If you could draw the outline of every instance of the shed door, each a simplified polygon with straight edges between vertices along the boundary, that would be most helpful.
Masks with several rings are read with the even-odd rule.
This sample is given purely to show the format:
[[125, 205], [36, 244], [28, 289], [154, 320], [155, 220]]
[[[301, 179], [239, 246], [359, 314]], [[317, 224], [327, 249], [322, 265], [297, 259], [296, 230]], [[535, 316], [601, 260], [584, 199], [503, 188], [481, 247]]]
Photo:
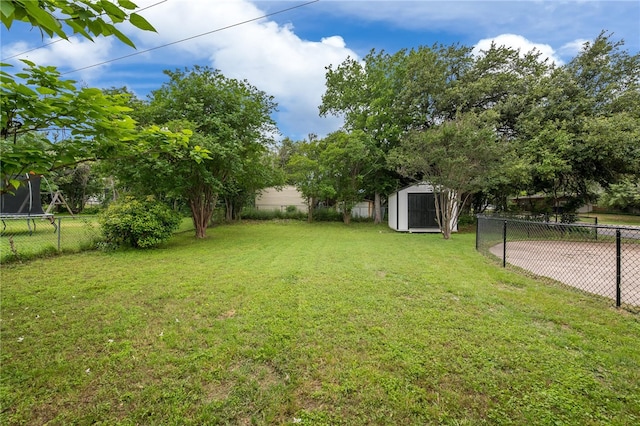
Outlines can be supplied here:
[[408, 193], [408, 228], [437, 228], [438, 226], [436, 217], [435, 202], [435, 197], [433, 193]]

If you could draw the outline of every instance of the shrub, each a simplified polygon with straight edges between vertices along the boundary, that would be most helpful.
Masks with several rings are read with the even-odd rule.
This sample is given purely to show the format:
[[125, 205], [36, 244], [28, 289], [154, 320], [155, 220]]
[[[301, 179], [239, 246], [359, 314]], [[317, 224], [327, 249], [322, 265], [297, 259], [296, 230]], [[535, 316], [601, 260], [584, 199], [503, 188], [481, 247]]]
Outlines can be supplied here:
[[315, 221], [330, 222], [334, 221], [339, 222], [343, 220], [342, 214], [333, 208], [321, 207], [314, 209], [313, 216]]
[[476, 219], [474, 215], [470, 214], [461, 214], [458, 219], [458, 225], [461, 226], [465, 226], [474, 225]]
[[102, 206], [97, 205], [93, 206], [85, 207], [82, 212], [83, 215], [96, 215], [103, 211], [104, 209]]
[[242, 219], [253, 220], [270, 220], [283, 219], [302, 220], [306, 219], [306, 213], [301, 212], [294, 206], [291, 210], [288, 206], [285, 212], [277, 209], [269, 210], [261, 210], [254, 208], [244, 208], [241, 215]]
[[126, 197], [113, 203], [98, 217], [102, 227], [102, 232], [105, 238], [107, 246], [112, 247], [128, 246], [136, 248], [150, 248], [155, 247], [169, 239], [174, 231], [178, 228], [181, 219], [179, 214], [163, 204], [158, 202], [152, 196], [144, 199], [137, 199], [133, 197]]
[[562, 212], [560, 222], [563, 223], [569, 224], [577, 222], [579, 218], [577, 213], [573, 212]]

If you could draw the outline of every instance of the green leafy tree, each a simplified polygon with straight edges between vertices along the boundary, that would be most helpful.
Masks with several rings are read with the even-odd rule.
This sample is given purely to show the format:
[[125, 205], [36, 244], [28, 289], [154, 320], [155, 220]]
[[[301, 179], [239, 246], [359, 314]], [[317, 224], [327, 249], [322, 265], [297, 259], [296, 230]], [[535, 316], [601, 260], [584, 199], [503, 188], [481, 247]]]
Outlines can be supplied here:
[[386, 156], [390, 150], [398, 144], [400, 135], [406, 128], [407, 116], [399, 113], [394, 104], [401, 91], [404, 80], [407, 53], [403, 49], [393, 55], [372, 50], [361, 62], [353, 58], [348, 58], [336, 67], [327, 66], [326, 79], [326, 91], [322, 98], [320, 114], [324, 116], [330, 114], [344, 117], [346, 132], [360, 131], [367, 135], [373, 143], [367, 154], [369, 172], [366, 179], [361, 185], [362, 189], [374, 195], [375, 209], [375, 223], [381, 223], [381, 193], [385, 193], [396, 186], [398, 176], [387, 167]]
[[313, 222], [314, 218], [314, 210], [319, 200], [325, 199], [331, 197], [335, 194], [335, 190], [326, 177], [326, 171], [321, 165], [321, 149], [320, 140], [314, 135], [309, 135], [308, 141], [300, 141], [291, 143], [287, 150], [287, 157], [286, 170], [289, 177], [289, 181], [294, 184], [308, 204], [308, 222]]
[[397, 99], [396, 108], [399, 114], [408, 118], [407, 129], [416, 130], [424, 130], [437, 125], [448, 119], [453, 119], [460, 108], [457, 104], [460, 99], [454, 100], [454, 91], [462, 78], [468, 71], [473, 61], [470, 48], [457, 45], [446, 46], [442, 45], [434, 45], [430, 47], [422, 46], [408, 53], [405, 76], [401, 84], [402, 88]]
[[61, 79], [58, 71], [53, 67], [42, 67], [26, 61], [28, 66], [23, 73], [16, 74], [16, 79], [11, 78], [5, 73], [1, 74], [2, 85], [0, 89], [2, 116], [2, 157], [0, 161], [3, 178], [3, 188], [7, 187], [12, 176], [31, 171], [39, 173], [88, 160], [112, 155], [117, 152], [122, 143], [133, 140], [136, 136], [134, 120], [127, 114], [130, 110], [126, 105], [126, 99], [119, 95], [105, 95], [101, 90], [93, 88], [77, 88], [74, 81]]
[[135, 47], [132, 41], [119, 30], [116, 25], [127, 22], [139, 29], [149, 31], [155, 31], [152, 25], [142, 16], [132, 11], [137, 9], [137, 5], [129, 0], [118, 0], [117, 3], [107, 0], [37, 0], [3, 0], [0, 4], [0, 15], [6, 28], [10, 29], [14, 21], [26, 23], [40, 30], [44, 38], [45, 33], [48, 37], [57, 36], [65, 40], [69, 38], [69, 33], [78, 34], [92, 41], [92, 36], [114, 36], [127, 45]]
[[600, 204], [613, 209], [617, 209], [628, 212], [640, 211], [640, 180], [636, 179], [635, 183], [631, 178], [627, 178], [618, 183], [610, 185], [607, 192], [603, 194], [600, 200]]
[[350, 133], [339, 131], [329, 134], [320, 144], [319, 164], [325, 182], [329, 184], [343, 217], [343, 222], [348, 225], [351, 220], [352, 208], [365, 197], [364, 183], [368, 175], [374, 172], [372, 157], [376, 155], [375, 146], [371, 137], [361, 130], [356, 130]]
[[[411, 118], [409, 128], [413, 131], [421, 131], [435, 127], [446, 121], [455, 121], [460, 114], [470, 113], [480, 115], [490, 111], [496, 136], [515, 145], [518, 138], [518, 120], [522, 113], [528, 110], [531, 100], [529, 95], [536, 82], [549, 71], [550, 65], [540, 59], [540, 52], [523, 52], [495, 44], [485, 51], [475, 53], [471, 48], [459, 45], [422, 47], [410, 53], [405, 81], [398, 102], [403, 114]], [[476, 210], [480, 210], [490, 202], [501, 207], [506, 206], [508, 195], [528, 184], [529, 179], [525, 161], [508, 150], [504, 154], [504, 161], [492, 174], [484, 175], [483, 184], [473, 196]]]
[[531, 192], [544, 192], [556, 200], [562, 196], [568, 196], [583, 202], [593, 199], [594, 195], [590, 189], [596, 184], [606, 188], [628, 175], [637, 175], [640, 169], [640, 82], [637, 77], [640, 67], [640, 54], [632, 55], [622, 49], [622, 42], [613, 42], [609, 35], [602, 33], [592, 42], [586, 43], [581, 53], [566, 65], [544, 76], [535, 86], [535, 99], [530, 108], [521, 115], [518, 124], [519, 138], [518, 147], [519, 155], [531, 164]]
[[271, 97], [244, 81], [227, 78], [218, 71], [207, 67], [195, 67], [190, 70], [165, 71], [170, 80], [151, 94], [148, 103], [139, 106], [135, 114], [143, 126], [156, 125], [176, 132], [185, 129], [193, 133], [190, 140], [182, 144], [165, 143], [150, 139], [142, 143], [142, 150], [153, 155], [133, 157], [113, 164], [114, 171], [122, 185], [136, 188], [137, 192], [149, 193], [184, 201], [189, 207], [196, 231], [196, 238], [204, 238], [214, 210], [219, 199], [225, 197], [232, 211], [239, 211], [238, 198], [252, 196], [258, 187], [269, 185], [271, 162], [264, 160], [276, 129], [270, 115], [276, 106]]
[[436, 217], [444, 239], [450, 239], [452, 228], [456, 223], [464, 205], [472, 194], [482, 187], [485, 178], [498, 163], [506, 145], [495, 139], [494, 119], [489, 111], [480, 116], [473, 113], [460, 114], [454, 119], [421, 131], [412, 131], [402, 141], [400, 147], [394, 150], [390, 157], [390, 162], [401, 174], [419, 181], [425, 181], [433, 185], [436, 196]]
[[73, 167], [68, 167], [55, 171], [50, 178], [52, 185], [54, 185], [64, 194], [64, 198], [68, 206], [75, 213], [82, 213], [89, 198], [94, 196], [98, 197], [104, 194], [104, 186], [100, 177], [96, 174], [94, 165], [90, 162], [85, 162]]
[[[25, 69], [11, 74], [9, 64], [1, 64], [0, 77], [1, 86], [0, 129], [2, 156], [0, 165], [2, 181], [0, 192], [10, 191], [19, 183], [13, 177], [26, 171], [44, 173], [52, 169], [74, 164], [118, 151], [117, 145], [134, 139], [134, 122], [127, 114], [127, 109], [121, 97], [104, 95], [98, 88], [78, 88], [75, 81], [61, 79], [56, 67], [38, 65], [24, 59]], [[94, 36], [114, 36], [130, 46], [134, 44], [115, 26], [127, 22], [140, 29], [154, 31], [153, 27], [142, 17], [133, 11], [137, 5], [127, 0], [120, 0], [117, 5], [111, 1], [67, 0], [5, 0], [0, 3], [0, 14], [4, 25], [9, 30], [15, 22], [30, 24], [41, 31], [43, 36], [57, 36], [67, 39], [69, 34], [77, 34], [90, 40]]]
[[258, 191], [266, 187], [277, 187], [283, 185], [285, 180], [285, 176], [284, 171], [280, 168], [274, 155], [269, 150], [259, 150], [250, 155], [245, 156], [242, 160], [243, 166], [239, 171], [238, 175], [230, 177], [229, 181], [224, 185], [222, 196], [225, 206], [225, 219], [228, 221], [240, 219], [243, 208], [253, 202]]

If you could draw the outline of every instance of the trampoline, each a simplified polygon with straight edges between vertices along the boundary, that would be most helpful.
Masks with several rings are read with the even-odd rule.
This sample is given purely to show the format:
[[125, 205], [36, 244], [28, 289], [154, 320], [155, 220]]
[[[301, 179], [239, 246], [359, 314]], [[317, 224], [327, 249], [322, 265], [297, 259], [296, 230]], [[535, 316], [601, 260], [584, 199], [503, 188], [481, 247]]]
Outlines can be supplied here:
[[2, 232], [6, 231], [6, 220], [25, 220], [31, 236], [36, 228], [36, 219], [47, 219], [54, 228], [54, 234], [57, 230], [54, 215], [49, 213], [45, 213], [42, 207], [40, 192], [40, 187], [41, 177], [37, 175], [26, 174], [17, 178], [21, 181], [21, 185], [12, 193], [5, 193], [0, 195], [0, 219], [3, 225]]

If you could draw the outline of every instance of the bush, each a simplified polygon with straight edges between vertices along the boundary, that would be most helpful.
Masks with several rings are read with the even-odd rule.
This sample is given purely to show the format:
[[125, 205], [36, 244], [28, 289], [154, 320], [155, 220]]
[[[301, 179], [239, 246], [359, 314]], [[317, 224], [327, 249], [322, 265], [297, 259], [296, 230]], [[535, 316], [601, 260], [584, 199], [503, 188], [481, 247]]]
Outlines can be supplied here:
[[320, 207], [315, 209], [314, 208], [313, 217], [315, 221], [328, 222], [339, 222], [343, 220], [342, 214], [333, 208]]
[[458, 225], [462, 227], [463, 226], [465, 226], [474, 225], [476, 219], [474, 215], [470, 214], [461, 214], [458, 219]]
[[85, 207], [82, 212], [83, 215], [96, 215], [102, 212], [105, 209], [101, 206], [88, 206], [90, 207]]
[[[300, 212], [295, 206], [288, 206], [285, 212], [277, 209], [269, 210], [260, 210], [256, 208], [244, 208], [241, 215], [242, 219], [253, 220], [271, 220], [282, 219], [303, 220], [307, 217], [306, 213]], [[288, 208], [293, 207], [293, 209]]]
[[579, 218], [577, 213], [573, 212], [562, 212], [560, 222], [562, 223], [571, 224], [577, 222]]
[[[268, 210], [259, 210], [255, 208], [244, 208], [241, 215], [242, 219], [251, 220], [275, 220], [279, 219], [302, 220], [308, 220], [308, 213], [299, 211], [295, 206], [288, 206], [284, 212], [278, 209]], [[332, 208], [322, 207], [314, 209], [313, 216], [314, 221], [323, 222], [341, 222], [343, 219], [341, 213]], [[370, 221], [373, 219], [367, 218], [352, 218], [352, 221], [361, 221], [363, 222]]]
[[144, 199], [137, 199], [133, 197], [126, 197], [110, 205], [99, 217], [106, 243], [110, 247], [116, 248], [122, 246], [129, 246], [135, 248], [152, 248], [168, 240], [179, 225], [181, 220], [181, 216], [163, 204], [159, 203], [152, 196]]

